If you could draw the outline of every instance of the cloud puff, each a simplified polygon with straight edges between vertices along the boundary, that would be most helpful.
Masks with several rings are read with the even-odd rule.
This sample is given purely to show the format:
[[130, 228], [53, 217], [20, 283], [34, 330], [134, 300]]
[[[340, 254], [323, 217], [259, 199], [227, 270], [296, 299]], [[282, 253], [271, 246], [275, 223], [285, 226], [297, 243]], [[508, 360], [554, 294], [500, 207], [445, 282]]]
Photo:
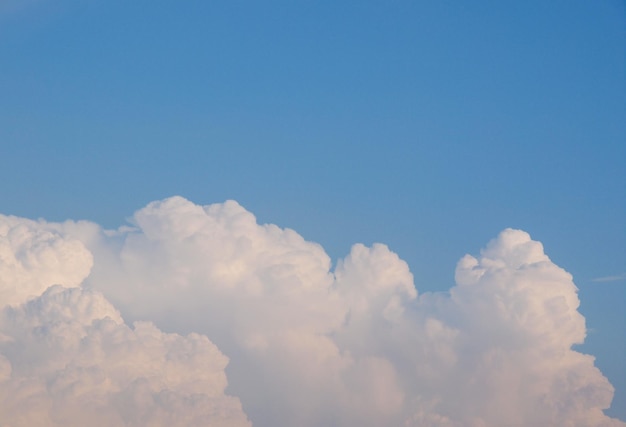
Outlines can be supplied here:
[[[258, 426], [531, 426], [626, 426], [623, 422], [605, 416], [603, 412], [610, 404], [614, 390], [589, 357], [571, 349], [585, 339], [585, 325], [572, 277], [546, 257], [541, 244], [522, 231], [507, 229], [488, 244], [478, 257], [466, 256], [457, 264], [456, 284], [447, 294], [417, 293], [408, 265], [381, 243], [368, 247], [358, 244], [331, 270], [331, 260], [319, 245], [308, 242], [292, 230], [257, 223], [255, 217], [234, 201], [202, 207], [176, 197], [152, 203], [134, 214], [131, 226], [110, 232], [88, 223], [53, 224], [3, 217], [5, 230], [26, 226], [29, 238], [5, 239], [3, 257], [11, 274], [0, 289], [12, 298], [3, 316], [0, 374], [14, 415], [30, 405], [46, 413], [64, 414], [63, 424], [80, 419], [81, 409], [111, 414], [110, 426], [123, 419], [128, 425], [197, 424], [247, 425], [238, 398], [251, 422]], [[43, 394], [14, 392], [18, 381], [46, 388]], [[54, 247], [53, 256], [31, 258], [47, 262], [23, 262], [46, 247]], [[82, 288], [47, 287], [55, 283]], [[70, 268], [63, 267], [63, 260], [76, 263]], [[136, 322], [131, 329], [121, 319]]]
[[[77, 285], [89, 272], [93, 258], [81, 242], [54, 232], [60, 226], [0, 217], [3, 254], [0, 265], [4, 295], [10, 295], [0, 313], [0, 425], [13, 427], [28, 426], [211, 426], [237, 427], [250, 425], [238, 399], [224, 394], [227, 382], [224, 370], [229, 360], [205, 336], [194, 334], [184, 336], [163, 333], [150, 322], [136, 322], [131, 328], [124, 323], [120, 314], [100, 293], [76, 287], [67, 288], [53, 283]], [[31, 298], [32, 293], [42, 288], [46, 288], [40, 295]], [[73, 224], [66, 224], [68, 229], [77, 229]]]
[[10, 216], [0, 216], [0, 300], [4, 304], [14, 304], [23, 302], [32, 297], [40, 295], [48, 287], [54, 284], [63, 283], [67, 286], [77, 286], [84, 280], [89, 273], [93, 263], [92, 255], [79, 240], [69, 238], [55, 231], [54, 228], [43, 222], [38, 222]]

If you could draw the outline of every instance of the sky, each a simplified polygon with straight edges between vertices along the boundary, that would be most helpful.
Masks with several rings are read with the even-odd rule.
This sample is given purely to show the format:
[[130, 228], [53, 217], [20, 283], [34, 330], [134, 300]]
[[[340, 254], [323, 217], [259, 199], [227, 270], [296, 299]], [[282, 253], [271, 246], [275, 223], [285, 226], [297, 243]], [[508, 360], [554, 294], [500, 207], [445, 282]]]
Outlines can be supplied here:
[[[49, 360], [20, 364], [17, 350], [0, 339], [0, 398], [13, 395], [24, 377], [34, 389], [84, 374], [87, 399], [104, 415], [123, 396], [134, 395], [135, 412], [122, 408], [101, 425], [140, 425], [181, 412], [198, 416], [182, 425], [200, 425], [219, 411], [224, 425], [273, 425], [285, 419], [300, 425], [353, 425], [367, 421], [398, 425], [502, 426], [508, 416], [480, 405], [499, 395], [513, 425], [576, 420], [581, 425], [600, 425], [598, 413], [575, 414], [562, 408], [581, 399], [581, 407], [598, 408], [608, 402], [603, 374], [616, 390], [606, 415], [626, 421], [626, 13], [621, 1], [466, 2], [190, 1], [7, 0], [0, 3], [0, 194], [4, 312], [0, 333], [16, 343], [33, 328], [65, 324]], [[80, 409], [60, 398], [75, 393], [60, 385], [35, 401], [3, 401], [15, 425], [47, 419], [48, 400], [58, 403], [59, 417], [47, 425], [81, 425]], [[506, 369], [526, 365], [528, 378], [541, 374], [553, 380], [549, 394], [561, 412], [537, 409], [536, 390]], [[475, 381], [492, 386], [456, 407], [441, 397]], [[584, 397], [572, 392], [571, 366], [579, 366], [583, 382], [606, 392]], [[153, 358], [156, 371], [167, 371], [167, 396], [152, 394], [161, 383], [137, 368]], [[309, 357], [319, 378], [299, 378], [297, 361]], [[260, 401], [259, 383], [274, 378], [275, 390]], [[120, 388], [114, 393], [95, 386], [103, 376]], [[86, 363], [91, 356], [104, 368], [91, 378]], [[566, 306], [558, 305], [544, 283], [554, 283]], [[34, 338], [17, 346], [25, 351], [47, 345]], [[110, 342], [121, 335], [130, 344], [115, 351]], [[441, 375], [439, 381], [412, 367], [414, 363]], [[69, 307], [87, 307], [73, 318], [63, 317]], [[193, 361], [189, 366], [168, 357], [177, 352]], [[519, 324], [493, 308], [502, 302]], [[188, 373], [190, 368], [207, 373], [203, 383]], [[525, 397], [501, 392], [514, 383]], [[17, 420], [30, 404], [34, 419]], [[361, 392], [373, 389], [386, 391], [385, 398]], [[531, 411], [549, 418], [525, 419]], [[490, 321], [507, 325], [491, 331]], [[94, 345], [79, 346], [78, 335]], [[557, 319], [568, 312], [567, 327]], [[57, 368], [69, 363], [76, 372]], [[470, 271], [486, 271], [478, 279]]]

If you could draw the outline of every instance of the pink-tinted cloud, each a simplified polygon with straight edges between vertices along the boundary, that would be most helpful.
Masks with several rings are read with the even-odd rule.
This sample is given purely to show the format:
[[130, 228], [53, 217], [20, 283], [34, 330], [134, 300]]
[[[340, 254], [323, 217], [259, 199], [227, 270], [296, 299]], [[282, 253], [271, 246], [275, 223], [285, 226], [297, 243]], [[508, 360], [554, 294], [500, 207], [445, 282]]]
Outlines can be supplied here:
[[[0, 216], [3, 271], [10, 271], [0, 291], [12, 296], [2, 322], [22, 326], [2, 332], [12, 344], [37, 329], [41, 335], [17, 346], [0, 345], [0, 370], [7, 384], [14, 384], [14, 377], [51, 385], [49, 378], [66, 378], [53, 366], [77, 366], [67, 372], [86, 396], [101, 396], [92, 407], [137, 423], [137, 418], [179, 420], [186, 413], [189, 426], [215, 415], [225, 425], [246, 425], [248, 419], [257, 426], [505, 426], [625, 426], [623, 422], [605, 416], [603, 410], [610, 406], [614, 388], [594, 365], [593, 357], [572, 350], [572, 346], [584, 340], [586, 330], [572, 276], [551, 261], [540, 244], [523, 231], [506, 229], [476, 257], [465, 255], [456, 268], [456, 285], [446, 294], [418, 293], [408, 265], [382, 243], [367, 247], [357, 243], [332, 271], [330, 259], [319, 245], [306, 241], [293, 230], [257, 224], [255, 217], [234, 201], [202, 207], [176, 197], [149, 204], [134, 215], [133, 226], [110, 232], [90, 223], [54, 224]], [[69, 418], [81, 408], [69, 404], [61, 386], [47, 389], [47, 398], [55, 401]], [[15, 227], [26, 227], [30, 234], [19, 245], [8, 236]], [[19, 358], [41, 356], [18, 373], [13, 366]], [[44, 261], [25, 263], [29, 253], [43, 253], [52, 247], [51, 256], [31, 256]], [[10, 404], [48, 409], [26, 398]], [[63, 344], [48, 349], [46, 358], [36, 350], [57, 341]], [[125, 400], [136, 405], [118, 407], [119, 396], [134, 396]], [[103, 382], [117, 386], [116, 392], [102, 392]], [[87, 364], [88, 355], [98, 355], [97, 363]], [[118, 336], [124, 351], [110, 342]], [[63, 259], [76, 264], [71, 268], [63, 268]], [[48, 287], [56, 282], [70, 288]], [[128, 327], [121, 319], [138, 324]], [[168, 356], [179, 349], [173, 362]], [[171, 399], [160, 398], [162, 389]]]

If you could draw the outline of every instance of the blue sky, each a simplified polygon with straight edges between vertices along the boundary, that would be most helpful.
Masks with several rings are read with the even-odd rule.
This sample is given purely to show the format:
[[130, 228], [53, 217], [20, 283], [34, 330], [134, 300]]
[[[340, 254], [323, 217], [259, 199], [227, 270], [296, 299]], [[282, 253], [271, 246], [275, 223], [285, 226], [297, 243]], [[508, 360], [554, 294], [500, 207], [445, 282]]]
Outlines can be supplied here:
[[626, 66], [626, 18], [623, 1], [440, 2], [220, 1], [33, 1], [0, 5], [0, 213], [52, 220], [89, 219], [108, 227], [118, 227], [137, 209], [151, 201], [178, 194], [202, 205], [234, 198], [263, 221], [295, 229], [307, 239], [320, 243], [334, 260], [347, 254], [352, 243], [384, 242], [410, 264], [419, 292], [445, 290], [454, 284], [454, 265], [466, 252], [475, 253], [505, 227], [521, 228], [543, 243], [550, 259], [574, 275], [590, 332], [583, 350], [597, 356], [597, 364], [617, 389], [610, 414], [626, 420]]

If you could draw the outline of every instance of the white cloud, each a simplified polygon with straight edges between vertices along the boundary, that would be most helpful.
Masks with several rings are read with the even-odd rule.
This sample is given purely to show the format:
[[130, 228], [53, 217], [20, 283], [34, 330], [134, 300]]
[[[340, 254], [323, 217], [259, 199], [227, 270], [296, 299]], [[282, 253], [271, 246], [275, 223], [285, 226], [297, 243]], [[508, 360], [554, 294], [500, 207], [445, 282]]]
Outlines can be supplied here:
[[125, 325], [119, 312], [99, 293], [76, 287], [66, 288], [55, 283], [77, 286], [88, 274], [92, 263], [91, 255], [80, 241], [58, 234], [58, 228], [73, 232], [94, 228], [88, 224], [52, 224], [0, 217], [0, 245], [2, 252], [0, 259], [1, 282], [6, 304], [0, 313], [0, 425], [13, 427], [28, 426], [202, 426], [211, 425], [227, 427], [250, 426], [238, 399], [224, 394], [227, 382], [224, 370], [229, 360], [204, 335], [192, 334], [184, 337], [176, 334], [165, 334], [148, 322], [137, 322], [131, 327]]
[[123, 323], [119, 314], [102, 295], [78, 288], [66, 288], [56, 285], [49, 288], [39, 297], [19, 306], [6, 306], [0, 315], [2, 375], [0, 379], [0, 425], [21, 426], [200, 426], [211, 425], [228, 427], [249, 426], [238, 399], [223, 395], [227, 382], [224, 370], [228, 360], [206, 337], [194, 333], [185, 337], [175, 334], [165, 334], [148, 322], [136, 322], [131, 329]]
[[[133, 215], [134, 227], [111, 232], [88, 223], [53, 224], [0, 216], [1, 268], [8, 272], [0, 290], [11, 297], [3, 318], [0, 378], [15, 389], [15, 378], [27, 378], [47, 393], [15, 393], [11, 408], [32, 406], [43, 413], [55, 403], [65, 417], [79, 419], [83, 407], [70, 402], [69, 396], [84, 396], [92, 411], [103, 411], [134, 425], [149, 425], [146, 420], [169, 419], [168, 424], [193, 425], [212, 416], [235, 425], [247, 425], [237, 398], [254, 426], [502, 426], [626, 426], [602, 413], [611, 403], [613, 388], [588, 357], [571, 349], [585, 338], [585, 325], [572, 277], [545, 256], [542, 245], [520, 230], [504, 230], [478, 257], [466, 256], [457, 265], [456, 285], [447, 295], [426, 293], [418, 296], [407, 264], [382, 244], [366, 247], [357, 243], [332, 272], [330, 259], [319, 245], [306, 241], [294, 231], [256, 223], [255, 217], [233, 201], [202, 207], [176, 197], [150, 204]], [[25, 227], [27, 238], [11, 240], [5, 230]], [[15, 366], [18, 354], [28, 362], [17, 372]], [[130, 329], [121, 319], [140, 322]], [[55, 283], [81, 288], [47, 287]], [[196, 417], [182, 422], [181, 414]], [[51, 247], [50, 256], [39, 256]], [[181, 350], [170, 360], [174, 348]]]
[[44, 223], [8, 216], [0, 216], [0, 300], [5, 304], [14, 304], [24, 302], [29, 298], [40, 295], [50, 285], [62, 283], [68, 286], [78, 286], [89, 274], [93, 261], [92, 255], [79, 240], [69, 238], [57, 232], [51, 227]]

